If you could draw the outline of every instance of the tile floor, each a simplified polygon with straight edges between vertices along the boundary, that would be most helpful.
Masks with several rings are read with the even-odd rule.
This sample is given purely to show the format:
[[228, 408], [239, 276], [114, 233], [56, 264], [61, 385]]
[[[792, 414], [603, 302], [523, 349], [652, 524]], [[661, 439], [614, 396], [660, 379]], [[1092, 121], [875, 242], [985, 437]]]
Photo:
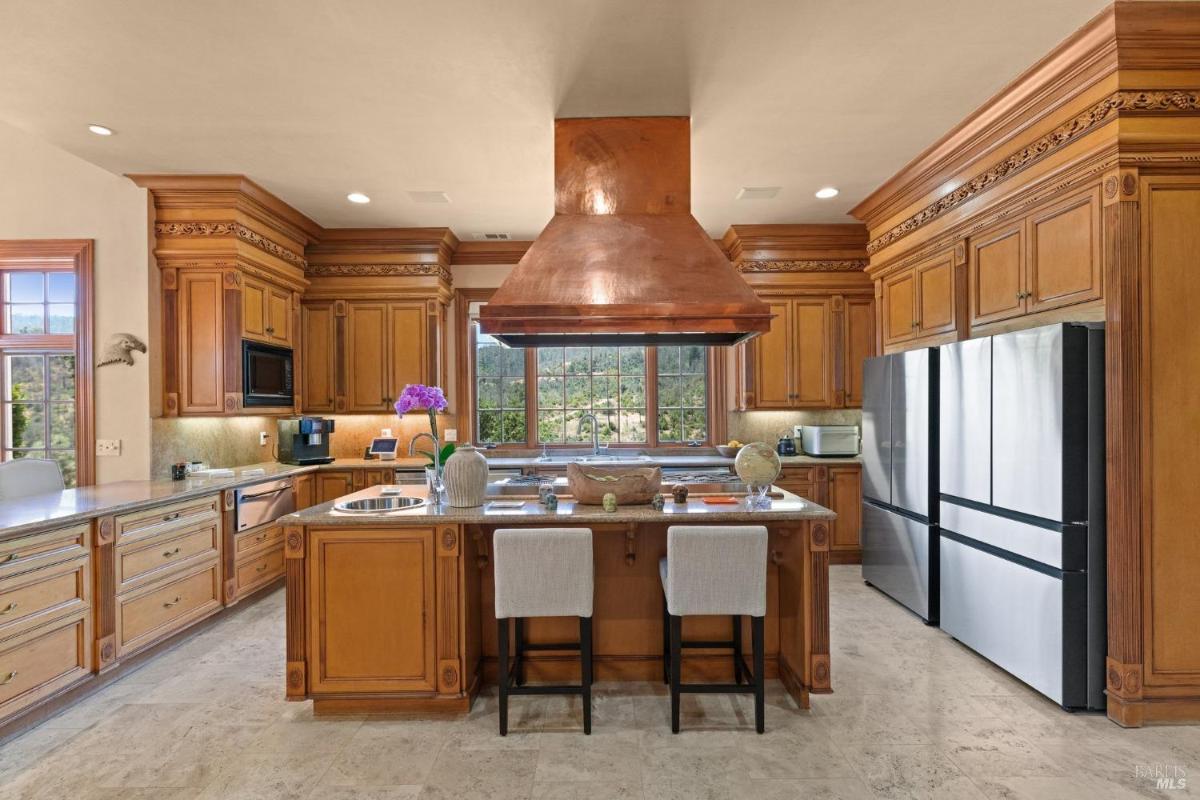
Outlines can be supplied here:
[[[778, 684], [769, 686], [766, 736], [754, 735], [749, 697], [684, 696], [684, 734], [669, 734], [667, 700], [659, 684], [599, 685], [592, 737], [582, 736], [577, 698], [514, 698], [509, 737], [496, 736], [495, 696], [482, 697], [467, 719], [423, 722], [381, 718], [312, 719], [309, 705], [283, 701], [283, 593], [279, 592], [236, 614], [38, 728], [0, 747], [0, 800], [42, 798], [158, 800], [272, 798], [315, 798], [319, 800], [391, 800], [395, 798], [540, 798], [602, 800], [621, 798], [1068, 798], [1183, 797], [1200, 794], [1200, 726], [1122, 730], [1099, 715], [1067, 714], [861, 583], [857, 567], [833, 567], [831, 576], [834, 695], [814, 697], [812, 711], [800, 713]], [[1137, 771], [1156, 768], [1185, 772], [1187, 788], [1163, 789]]]

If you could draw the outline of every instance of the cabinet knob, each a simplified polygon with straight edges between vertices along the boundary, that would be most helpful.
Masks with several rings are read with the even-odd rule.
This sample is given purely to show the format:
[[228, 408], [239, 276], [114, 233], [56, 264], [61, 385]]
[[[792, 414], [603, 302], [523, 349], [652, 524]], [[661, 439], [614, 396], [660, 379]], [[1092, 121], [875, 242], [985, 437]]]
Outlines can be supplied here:
[[0, 611], [0, 616], [6, 615], [12, 612], [17, 609], [19, 604], [16, 602], [10, 602], [6, 608], [2, 611]]
[[268, 565], [267, 564], [263, 564], [256, 568], [256, 572], [260, 573], [265, 571], [268, 567]]
[[176, 547], [172, 550], [164, 551], [162, 555], [165, 558], [170, 558], [180, 553], [182, 548]]
[[176, 596], [173, 601], [167, 602], [163, 604], [163, 608], [169, 608], [174, 606], [181, 602], [181, 597]]
[[17, 677], [19, 673], [15, 671], [10, 671], [3, 681], [0, 681], [0, 686], [6, 685], [11, 682]]

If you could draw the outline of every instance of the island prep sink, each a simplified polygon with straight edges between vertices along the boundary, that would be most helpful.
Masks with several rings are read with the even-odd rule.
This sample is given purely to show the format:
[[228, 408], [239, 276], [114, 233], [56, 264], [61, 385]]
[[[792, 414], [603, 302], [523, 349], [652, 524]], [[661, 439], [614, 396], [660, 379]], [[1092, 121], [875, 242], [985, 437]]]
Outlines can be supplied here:
[[404, 496], [394, 496], [380, 496], [354, 499], [342, 502], [335, 502], [334, 510], [339, 512], [356, 513], [376, 513], [403, 510], [427, 505], [427, 499]]

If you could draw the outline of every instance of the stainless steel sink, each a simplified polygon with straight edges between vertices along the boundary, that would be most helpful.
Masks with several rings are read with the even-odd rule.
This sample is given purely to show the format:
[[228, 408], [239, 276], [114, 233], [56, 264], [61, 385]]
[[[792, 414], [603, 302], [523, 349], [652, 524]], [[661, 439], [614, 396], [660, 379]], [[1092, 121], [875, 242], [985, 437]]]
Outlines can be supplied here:
[[350, 513], [376, 513], [403, 510], [427, 505], [427, 499], [405, 496], [376, 496], [334, 503], [334, 511]]

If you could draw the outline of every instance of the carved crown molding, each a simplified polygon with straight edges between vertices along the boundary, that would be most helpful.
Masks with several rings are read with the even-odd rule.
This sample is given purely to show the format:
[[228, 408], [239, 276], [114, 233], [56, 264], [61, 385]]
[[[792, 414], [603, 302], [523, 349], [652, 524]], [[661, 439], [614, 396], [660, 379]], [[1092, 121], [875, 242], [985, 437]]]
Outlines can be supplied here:
[[1200, 90], [1126, 90], [1116, 92], [1052, 131], [1017, 151], [869, 242], [867, 252], [873, 254], [884, 248], [1011, 176], [1016, 174], [1109, 121], [1115, 116], [1129, 112], [1200, 113]]
[[415, 264], [309, 264], [306, 269], [306, 274], [311, 276], [434, 276], [441, 278], [448, 283], [452, 282], [451, 273], [446, 267], [440, 264], [424, 263]]
[[235, 236], [265, 252], [301, 268], [307, 267], [304, 256], [284, 247], [249, 228], [237, 222], [163, 222], [154, 224], [155, 236], [166, 237], [207, 237]]
[[869, 263], [868, 259], [839, 259], [837, 260], [765, 260], [740, 262], [735, 265], [739, 273], [790, 273], [813, 272], [856, 272], [865, 270]]

